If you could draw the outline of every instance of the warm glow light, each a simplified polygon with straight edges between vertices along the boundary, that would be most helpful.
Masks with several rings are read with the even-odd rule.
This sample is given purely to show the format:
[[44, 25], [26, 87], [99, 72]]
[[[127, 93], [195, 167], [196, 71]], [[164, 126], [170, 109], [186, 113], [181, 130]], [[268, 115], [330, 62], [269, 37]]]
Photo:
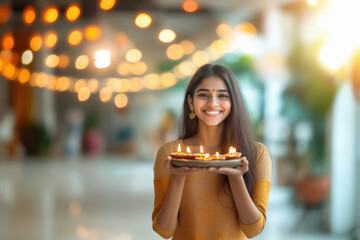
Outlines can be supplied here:
[[55, 46], [57, 42], [58, 38], [57, 34], [55, 33], [57, 32], [52, 31], [47, 33], [46, 33], [44, 38], [45, 44], [46, 47], [51, 48]]
[[109, 50], [102, 49], [95, 52], [94, 56], [95, 60], [95, 66], [98, 68], [104, 68], [108, 67], [111, 63], [111, 54]]
[[71, 45], [75, 45], [73, 46], [80, 44], [82, 40], [83, 36], [82, 32], [79, 30], [73, 30], [73, 32], [72, 30], [68, 36], [68, 43]]
[[101, 89], [99, 93], [100, 97], [100, 99], [102, 102], [106, 102], [110, 100], [112, 96], [112, 92], [110, 88], [106, 87], [105, 87]]
[[131, 87], [130, 81], [127, 79], [120, 79], [118, 92], [126, 92], [130, 90], [130, 85]]
[[114, 101], [117, 108], [125, 108], [123, 107], [127, 106], [128, 102], [128, 98], [126, 94], [121, 93], [116, 95]]
[[48, 77], [48, 81], [47, 88], [51, 90], [56, 90], [56, 77], [53, 75], [49, 75]]
[[341, 44], [331, 43], [330, 43], [326, 45], [320, 50], [320, 61], [325, 65], [329, 67], [333, 70], [337, 70], [340, 68], [341, 64], [345, 62], [345, 60], [349, 58], [351, 54], [351, 49], [345, 47], [341, 48], [336, 47]]
[[129, 49], [131, 50], [127, 51], [126, 56], [127, 57], [125, 57], [127, 61], [132, 62], [137, 62], [141, 59], [142, 55], [141, 51], [137, 49]]
[[220, 23], [216, 29], [216, 32], [218, 36], [223, 38], [227, 37], [232, 33], [232, 29], [228, 24], [222, 23], [221, 25]]
[[116, 78], [109, 78], [107, 81], [107, 87], [108, 87], [113, 91], [111, 92], [116, 92], [118, 89], [120, 84], [120, 80]]
[[33, 23], [36, 17], [36, 11], [34, 6], [28, 6], [23, 10], [22, 15], [22, 19], [24, 23], [28, 25]]
[[11, 15], [12, 9], [11, 11], [11, 6], [8, 4], [4, 4], [0, 5], [0, 25], [5, 25], [8, 21]]
[[70, 86], [70, 79], [67, 77], [59, 77], [58, 79], [57, 77], [56, 86], [56, 90], [61, 92], [67, 90]]
[[215, 156], [217, 157], [221, 156], [219, 154], [219, 152], [216, 152]]
[[138, 61], [140, 62], [137, 62], [131, 65], [131, 73], [136, 75], [140, 75], [146, 72], [147, 68], [147, 66], [144, 62]]
[[197, 51], [193, 54], [192, 59], [192, 60], [196, 66], [201, 66], [208, 63], [209, 62], [209, 58], [207, 54], [203, 51]]
[[33, 59], [33, 54], [31, 50], [26, 50], [26, 52], [25, 50], [21, 56], [21, 62], [23, 65], [27, 65], [31, 63]]
[[99, 4], [99, 7], [103, 10], [109, 10], [113, 8], [116, 3], [116, 0], [101, 0]]
[[82, 55], [78, 57], [77, 58], [75, 62], [75, 68], [79, 70], [85, 69], [88, 65], [89, 64], [89, 60], [88, 56], [84, 55]]
[[94, 41], [100, 38], [102, 34], [102, 32], [101, 28], [95, 25], [90, 25], [85, 28], [84, 33], [85, 38], [91, 41]]
[[196, 11], [197, 9], [198, 11], [199, 6], [197, 2], [193, 0], [185, 0], [183, 3], [182, 7], [184, 11], [189, 12], [191, 13]]
[[48, 80], [48, 75], [46, 73], [42, 72], [40, 74], [39, 72], [36, 76], [36, 84], [37, 86], [42, 88], [47, 86]]
[[85, 86], [86, 87], [81, 88], [78, 92], [78, 97], [79, 101], [85, 101], [89, 99], [90, 95], [90, 90], [89, 88]]
[[174, 31], [170, 29], [166, 29], [162, 30], [159, 34], [159, 40], [165, 43], [168, 43], [173, 41], [176, 37], [176, 35]]
[[240, 32], [243, 33], [250, 35], [255, 35], [257, 32], [256, 27], [252, 24], [247, 22], [243, 22], [245, 23], [242, 23], [236, 26], [235, 29]]
[[19, 73], [18, 77], [18, 81], [23, 84], [29, 81], [30, 77], [30, 73], [28, 69], [24, 68], [20, 70]]
[[179, 43], [182, 47], [184, 51], [184, 54], [190, 54], [194, 52], [195, 51], [195, 47], [194, 43], [188, 40], [184, 40]]
[[177, 151], [179, 153], [181, 153], [181, 147], [179, 143]]
[[183, 57], [184, 55], [184, 51], [181, 45], [177, 44], [171, 44], [167, 49], [166, 53], [168, 58], [172, 60], [177, 60]]
[[45, 62], [46, 66], [51, 67], [49, 68], [53, 68], [56, 67], [59, 63], [59, 57], [57, 55], [53, 54], [52, 54], [47, 57]]
[[131, 64], [129, 62], [123, 61], [124, 62], [120, 62], [117, 67], [117, 72], [121, 75], [125, 76], [130, 75], [131, 71]]
[[87, 85], [90, 90], [91, 93], [93, 93], [97, 91], [99, 86], [98, 80], [96, 79], [90, 79], [89, 81], [88, 79]]
[[142, 28], [146, 28], [147, 27], [151, 24], [152, 20], [152, 18], [147, 14], [145, 13], [141, 13], [137, 15], [135, 19], [135, 23], [138, 27]]
[[78, 92], [83, 88], [87, 86], [87, 84], [85, 80], [83, 79], [78, 79], [75, 84], [74, 88], [76, 92]]
[[203, 146], [201, 144], [200, 149], [200, 153], [204, 153]]
[[190, 148], [188, 146], [187, 148], [187, 153], [190, 154], [191, 152]]
[[11, 50], [14, 46], [14, 38], [12, 33], [8, 32], [3, 35], [1, 44], [3, 49], [6, 50]]
[[160, 84], [160, 76], [158, 74], [153, 73], [146, 75], [144, 78], [143, 82], [146, 88], [151, 89], [155, 89], [159, 88]]
[[54, 23], [57, 19], [59, 15], [59, 12], [56, 6], [50, 6], [46, 8], [45, 8], [43, 12], [42, 19], [45, 23]]
[[313, 5], [312, 6], [317, 4], [318, 2], [318, 0], [307, 0], [307, 2], [309, 5]]
[[166, 87], [170, 87], [176, 84], [177, 80], [176, 76], [173, 74], [169, 72], [167, 73], [165, 73], [161, 74], [160, 79], [162, 85]]
[[178, 71], [185, 76], [192, 76], [195, 72], [197, 68], [195, 64], [192, 62], [188, 61], [185, 61], [181, 62], [178, 66]]
[[42, 39], [40, 35], [41, 34], [34, 34], [30, 40], [30, 47], [33, 51], [37, 51], [41, 48], [42, 44]]
[[140, 91], [143, 87], [142, 79], [138, 77], [134, 77], [136, 78], [131, 78], [130, 81], [130, 91], [135, 92], [136, 92]]
[[17, 70], [15, 66], [15, 65], [8, 63], [6, 64], [5, 64], [3, 68], [2, 73], [4, 77], [10, 80], [14, 80], [14, 79], [16, 76], [16, 70]]
[[79, 18], [80, 14], [81, 14], [80, 5], [76, 4], [72, 4], [68, 6], [65, 13], [66, 19], [70, 21], [74, 21]]
[[66, 68], [69, 64], [70, 60], [68, 55], [64, 54], [60, 54], [62, 55], [59, 55], [59, 61], [58, 68], [62, 69]]

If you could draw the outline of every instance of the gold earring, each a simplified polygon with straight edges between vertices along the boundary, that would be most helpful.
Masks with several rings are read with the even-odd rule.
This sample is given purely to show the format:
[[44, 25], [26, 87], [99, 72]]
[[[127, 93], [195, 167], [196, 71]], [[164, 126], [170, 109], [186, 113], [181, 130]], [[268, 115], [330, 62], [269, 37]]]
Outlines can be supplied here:
[[191, 109], [191, 113], [189, 115], [190, 119], [194, 119], [196, 116], [195, 112], [192, 110]]

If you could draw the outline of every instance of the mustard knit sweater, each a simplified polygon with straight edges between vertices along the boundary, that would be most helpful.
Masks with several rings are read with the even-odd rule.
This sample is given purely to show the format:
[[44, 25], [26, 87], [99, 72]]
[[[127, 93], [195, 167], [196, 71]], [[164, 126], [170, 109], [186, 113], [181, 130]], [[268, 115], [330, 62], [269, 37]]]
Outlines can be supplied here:
[[164, 238], [169, 238], [173, 236], [172, 240], [209, 240], [213, 239], [230, 240], [241, 240], [253, 237], [261, 233], [265, 225], [267, 204], [271, 182], [271, 178], [272, 166], [270, 157], [265, 146], [260, 143], [256, 143], [257, 153], [255, 161], [255, 185], [252, 197], [254, 202], [261, 214], [260, 219], [255, 223], [249, 225], [241, 223], [237, 215], [236, 207], [232, 197], [228, 197], [222, 190], [219, 194], [218, 188], [220, 175], [216, 173], [200, 171], [187, 175], [179, 211], [177, 226], [175, 229], [164, 229], [158, 223], [156, 218], [159, 211], [166, 196], [171, 176], [171, 174], [164, 166], [164, 161], [171, 152], [176, 152], [179, 143], [182, 149], [186, 149], [181, 139], [165, 144], [159, 149], [154, 166], [154, 190], [155, 194], [153, 215], [152, 213], [153, 228], [158, 234]]

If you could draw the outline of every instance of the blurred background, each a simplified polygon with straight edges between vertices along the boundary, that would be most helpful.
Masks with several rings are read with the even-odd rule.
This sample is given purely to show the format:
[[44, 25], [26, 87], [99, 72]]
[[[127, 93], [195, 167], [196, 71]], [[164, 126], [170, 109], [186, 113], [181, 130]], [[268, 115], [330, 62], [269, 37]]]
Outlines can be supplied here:
[[0, 8], [0, 240], [35, 240], [91, 239], [114, 240], [161, 239], [152, 230], [151, 214], [153, 205], [153, 164], [159, 145], [178, 137], [177, 130], [184, 94], [188, 81], [198, 67], [206, 63], [220, 63], [231, 69], [235, 74], [246, 102], [256, 140], [262, 142], [268, 147], [273, 163], [272, 187], [269, 200], [267, 224], [263, 233], [254, 239], [360, 239], [360, 53], [360, 34], [358, 30], [360, 5], [358, 0], [128, 0], [1, 0]]

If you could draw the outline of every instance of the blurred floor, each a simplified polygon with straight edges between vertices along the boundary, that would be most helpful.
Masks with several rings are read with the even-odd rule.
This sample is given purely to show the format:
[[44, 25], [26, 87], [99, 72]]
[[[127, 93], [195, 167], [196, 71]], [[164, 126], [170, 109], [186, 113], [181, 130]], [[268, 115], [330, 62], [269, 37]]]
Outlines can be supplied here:
[[[116, 157], [118, 158], [77, 160], [79, 159], [67, 160], [59, 159], [50, 161], [46, 159], [23, 161], [0, 161], [0, 240], [71, 240], [90, 239], [113, 240], [150, 240], [161, 239], [152, 230], [151, 214], [153, 203], [152, 162], [141, 162], [136, 159]], [[298, 225], [302, 210], [292, 205], [290, 200], [291, 192], [287, 189], [272, 188], [269, 202], [267, 226], [262, 234], [254, 239], [268, 240], [272, 239], [289, 240], [305, 239], [316, 240], [346, 240], [351, 238], [346, 236], [335, 236], [319, 232], [316, 225], [319, 221], [317, 213], [309, 213], [304, 224]]]

